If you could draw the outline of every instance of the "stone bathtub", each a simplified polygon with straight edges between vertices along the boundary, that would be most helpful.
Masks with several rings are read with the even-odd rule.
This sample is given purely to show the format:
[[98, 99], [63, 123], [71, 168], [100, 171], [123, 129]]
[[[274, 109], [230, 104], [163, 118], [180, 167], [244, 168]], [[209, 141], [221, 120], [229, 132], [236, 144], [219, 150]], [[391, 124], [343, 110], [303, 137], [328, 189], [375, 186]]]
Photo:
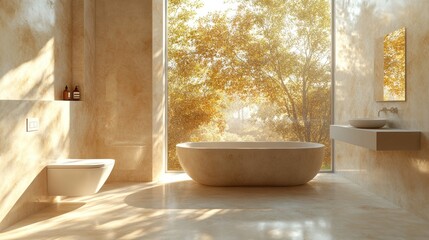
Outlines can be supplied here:
[[177, 154], [182, 167], [193, 180], [201, 184], [212, 186], [291, 186], [304, 184], [314, 178], [321, 168], [324, 152], [324, 144], [305, 142], [187, 142], [176, 145]]

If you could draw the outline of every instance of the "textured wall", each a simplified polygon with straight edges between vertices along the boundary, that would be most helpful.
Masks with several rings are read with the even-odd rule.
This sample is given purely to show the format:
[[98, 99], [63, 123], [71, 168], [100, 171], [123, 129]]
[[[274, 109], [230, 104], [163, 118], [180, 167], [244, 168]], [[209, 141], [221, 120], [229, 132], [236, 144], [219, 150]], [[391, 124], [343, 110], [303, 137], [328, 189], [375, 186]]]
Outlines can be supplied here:
[[129, 0], [125, 1], [109, 0], [96, 0], [96, 68], [95, 96], [97, 128], [97, 156], [101, 158], [107, 157], [116, 159], [116, 163], [110, 178], [111, 181], [152, 181], [152, 48], [152, 0]]
[[[116, 165], [108, 181], [155, 181], [163, 171], [164, 119], [164, 78], [163, 27], [164, 1], [160, 0], [28, 0], [0, 1], [0, 84], [0, 173], [2, 177], [0, 184], [0, 229], [5, 227], [37, 211], [53, 202], [53, 198], [47, 196], [46, 181], [46, 163], [61, 158], [116, 158]], [[60, 101], [65, 84], [72, 88], [78, 84], [82, 93], [82, 102]], [[40, 131], [28, 133], [24, 130], [26, 117], [38, 117], [40, 121]]]
[[96, 125], [97, 121], [94, 103], [95, 99], [94, 91], [95, 87], [95, 0], [72, 0], [72, 61], [72, 87], [78, 85], [81, 93], [81, 102], [73, 105], [70, 124], [73, 131], [70, 131], [71, 145], [70, 147], [72, 150], [69, 157], [74, 158], [79, 158], [83, 156], [89, 158], [96, 158]]
[[[76, 38], [72, 38], [72, 32], [84, 29], [83, 20], [74, 25], [72, 15], [87, 16], [88, 23], [95, 22], [90, 12], [84, 14], [83, 0], [15, 0], [13, 1], [0, 1], [0, 81], [0, 176], [0, 229], [47, 206], [54, 199], [47, 196], [45, 167], [48, 162], [61, 158], [78, 157], [95, 157], [95, 143], [91, 147], [93, 133], [88, 130], [93, 124], [90, 120], [91, 106], [88, 102], [80, 102], [60, 101], [65, 84], [71, 85], [74, 81], [83, 84], [90, 81], [92, 65], [91, 64], [91, 51], [83, 51], [76, 46], [88, 40], [92, 34], [78, 34]], [[25, 121], [27, 117], [39, 117], [40, 127], [38, 132], [26, 132]], [[94, 7], [94, 1], [86, 0], [85, 4]], [[74, 54], [73, 44], [80, 53]], [[71, 74], [75, 67], [77, 74]]]
[[0, 1], [0, 28], [1, 32], [0, 39], [0, 99], [25, 100], [48, 100], [61, 99], [61, 91], [67, 83], [71, 81], [71, 64], [70, 49], [71, 41], [70, 37], [71, 31], [70, 18], [71, 20], [70, 0], [64, 0], [50, 1], [46, 0], [30, 1], [19, 0], [15, 1]]
[[[0, 100], [0, 125], [2, 129], [0, 132], [0, 171], [1, 175], [0, 188], [0, 229], [4, 226], [17, 220], [16, 217], [28, 215], [46, 206], [43, 202], [52, 200], [46, 198], [46, 175], [43, 171], [48, 161], [67, 156], [69, 152], [70, 140], [68, 135], [70, 122], [70, 105], [65, 102], [43, 101], [7, 100]], [[25, 117], [38, 117], [40, 122], [40, 127], [38, 132], [26, 132], [25, 123]], [[32, 192], [21, 199], [18, 208], [8, 219], [4, 219], [6, 215], [25, 191]], [[43, 184], [34, 184], [35, 188], [27, 188], [33, 181], [45, 183]]]
[[[393, 0], [389, 1], [363, 0], [356, 1], [342, 0], [335, 0], [336, 41], [335, 102], [335, 124], [347, 124], [348, 119], [356, 117], [372, 117], [377, 116], [377, 111], [383, 107], [399, 107], [399, 114], [387, 114], [392, 126], [407, 129], [416, 129], [422, 131], [422, 145], [420, 151], [410, 152], [392, 152], [388, 151], [378, 152], [336, 141], [335, 146], [336, 172], [403, 207], [429, 220], [429, 192], [426, 188], [429, 184], [429, 109], [426, 105], [429, 101], [429, 23], [429, 2], [417, 0]], [[382, 43], [384, 35], [402, 27], [406, 27], [407, 33], [407, 102], [376, 102], [374, 90], [379, 86], [377, 82], [382, 74]]]
[[[68, 136], [70, 123], [70, 104], [66, 102], [52, 101], [59, 97], [60, 91], [56, 92], [56, 85], [64, 86], [66, 82], [71, 80], [71, 50], [70, 46], [71, 22], [71, 8], [70, 1], [25, 1], [0, 1], [0, 76], [0, 127], [0, 171], [2, 178], [0, 182], [0, 227], [16, 220], [14, 216], [4, 219], [7, 214], [32, 182], [46, 182], [46, 176], [42, 171], [49, 160], [66, 156], [69, 152], [70, 140]], [[29, 214], [41, 208], [45, 204], [38, 204], [40, 198], [46, 197], [46, 187], [42, 184], [35, 184], [43, 188], [29, 189], [27, 197], [21, 200], [19, 210], [14, 211], [16, 216]], [[38, 117], [40, 122], [40, 130], [36, 132], [26, 133], [25, 122], [26, 117]]]
[[152, 176], [153, 180], [159, 179], [160, 175], [165, 172], [165, 165], [164, 161], [165, 155], [164, 147], [166, 143], [165, 132], [165, 106], [166, 102], [165, 95], [166, 91], [164, 70], [165, 58], [164, 46], [165, 36], [164, 32], [165, 22], [165, 0], [152, 0], [152, 17], [153, 21], [152, 32], [153, 43], [152, 44], [152, 57], [153, 61], [152, 68], [152, 141]]

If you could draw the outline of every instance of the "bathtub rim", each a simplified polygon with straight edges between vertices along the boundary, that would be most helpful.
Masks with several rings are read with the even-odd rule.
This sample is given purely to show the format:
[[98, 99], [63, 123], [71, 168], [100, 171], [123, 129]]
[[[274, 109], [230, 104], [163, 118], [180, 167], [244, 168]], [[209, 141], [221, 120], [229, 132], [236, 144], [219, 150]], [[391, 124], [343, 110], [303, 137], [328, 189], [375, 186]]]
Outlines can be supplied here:
[[313, 149], [324, 148], [325, 146], [324, 144], [312, 142], [288, 141], [234, 141], [204, 141], [200, 142], [185, 142], [176, 144], [177, 148], [193, 149], [210, 150], [217, 150], [221, 149], [234, 150], [248, 149], [261, 150], [271, 150], [278, 149], [282, 150], [297, 149]]

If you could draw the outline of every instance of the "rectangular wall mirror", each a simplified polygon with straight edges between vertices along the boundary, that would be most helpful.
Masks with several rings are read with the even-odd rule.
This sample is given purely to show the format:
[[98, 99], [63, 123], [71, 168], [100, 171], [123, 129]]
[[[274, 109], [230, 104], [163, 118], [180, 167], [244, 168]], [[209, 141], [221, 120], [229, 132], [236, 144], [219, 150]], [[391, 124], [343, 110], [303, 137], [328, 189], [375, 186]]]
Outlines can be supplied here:
[[380, 101], [406, 101], [406, 32], [405, 27], [388, 34], [384, 36], [383, 51], [383, 76], [382, 99], [377, 99]]

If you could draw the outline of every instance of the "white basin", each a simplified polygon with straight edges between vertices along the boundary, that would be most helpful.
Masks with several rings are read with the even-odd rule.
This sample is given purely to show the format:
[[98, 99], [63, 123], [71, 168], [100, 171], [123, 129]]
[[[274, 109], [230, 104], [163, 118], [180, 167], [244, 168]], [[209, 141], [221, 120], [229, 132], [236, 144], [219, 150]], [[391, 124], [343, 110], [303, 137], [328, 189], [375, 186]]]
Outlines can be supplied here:
[[349, 122], [351, 126], [358, 128], [368, 128], [372, 129], [381, 128], [387, 123], [387, 119], [379, 118], [359, 118], [357, 119], [350, 119]]

